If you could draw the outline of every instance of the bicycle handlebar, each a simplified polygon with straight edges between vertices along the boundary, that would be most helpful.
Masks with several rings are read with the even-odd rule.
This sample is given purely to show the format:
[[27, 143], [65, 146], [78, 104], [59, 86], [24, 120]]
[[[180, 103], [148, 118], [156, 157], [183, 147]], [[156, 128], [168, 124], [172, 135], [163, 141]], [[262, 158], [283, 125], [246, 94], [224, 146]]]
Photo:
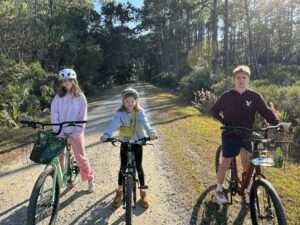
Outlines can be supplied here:
[[236, 126], [222, 126], [221, 129], [230, 133], [242, 134], [244, 132], [245, 136], [246, 134], [250, 140], [255, 139], [267, 139], [268, 137], [268, 131], [272, 130], [276, 130], [277, 132], [286, 131], [286, 129], [288, 129], [288, 132], [292, 131], [290, 124], [288, 128], [285, 128], [282, 124], [277, 124], [279, 125], [269, 126], [264, 128], [252, 129], [244, 127]]
[[252, 129], [244, 127], [236, 126], [222, 126], [221, 129], [224, 130], [228, 129], [229, 130], [243, 130], [249, 132], [264, 132], [270, 130], [282, 130], [283, 128], [279, 123], [278, 125], [270, 126], [264, 128]]
[[151, 141], [151, 138], [150, 137], [146, 137], [136, 140], [123, 140], [118, 138], [112, 137], [113, 138], [109, 138], [104, 142], [111, 142], [113, 144], [117, 142], [121, 143], [122, 144], [133, 144], [146, 145], [147, 141]]
[[[19, 123], [29, 126], [28, 127], [34, 128], [32, 129], [37, 129], [41, 127], [43, 129], [48, 126], [59, 126], [59, 128], [57, 132], [52, 132], [56, 135], [59, 135], [64, 127], [72, 127], [70, 126], [77, 127], [82, 127], [82, 126], [78, 124], [85, 124], [88, 122], [86, 121], [67, 121], [60, 123], [45, 123], [33, 121], [27, 121], [23, 120]], [[67, 126], [64, 126], [65, 125]]]

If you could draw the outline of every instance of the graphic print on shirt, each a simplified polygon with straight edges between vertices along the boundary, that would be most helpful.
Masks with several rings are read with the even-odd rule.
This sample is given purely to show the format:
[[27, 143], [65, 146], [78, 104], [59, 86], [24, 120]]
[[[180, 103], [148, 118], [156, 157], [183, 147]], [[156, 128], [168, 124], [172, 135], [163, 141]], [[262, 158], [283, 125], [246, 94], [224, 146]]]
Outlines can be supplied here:
[[126, 121], [121, 118], [120, 117], [121, 123], [121, 127], [130, 127], [130, 125], [129, 121]]
[[251, 107], [252, 101], [248, 100], [246, 100], [246, 105], [247, 107]]
[[224, 114], [222, 110], [219, 114], [219, 115], [223, 120], [224, 118]]

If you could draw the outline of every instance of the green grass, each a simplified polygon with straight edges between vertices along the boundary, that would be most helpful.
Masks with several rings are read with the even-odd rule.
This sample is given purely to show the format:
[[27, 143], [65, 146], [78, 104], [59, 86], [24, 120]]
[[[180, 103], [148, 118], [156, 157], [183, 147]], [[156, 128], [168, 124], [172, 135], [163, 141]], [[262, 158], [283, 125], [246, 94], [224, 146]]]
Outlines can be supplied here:
[[[159, 90], [151, 100], [155, 105], [165, 105], [170, 104], [173, 106], [163, 110], [155, 116], [155, 120], [160, 120], [156, 127], [161, 137], [163, 148], [167, 151], [169, 159], [176, 172], [177, 176], [184, 187], [188, 187], [188, 200], [190, 204], [197, 199], [194, 197], [200, 195], [210, 184], [215, 182], [214, 160], [215, 154], [215, 150], [220, 142], [220, 124], [210, 117], [202, 114], [194, 107], [185, 104], [176, 96], [170, 93]], [[288, 218], [289, 224], [297, 224], [300, 219], [300, 169], [298, 165], [288, 163], [284, 169], [264, 169], [265, 174], [272, 183], [282, 199]], [[227, 210], [234, 210], [232, 207]], [[171, 121], [166, 123], [165, 121]]]

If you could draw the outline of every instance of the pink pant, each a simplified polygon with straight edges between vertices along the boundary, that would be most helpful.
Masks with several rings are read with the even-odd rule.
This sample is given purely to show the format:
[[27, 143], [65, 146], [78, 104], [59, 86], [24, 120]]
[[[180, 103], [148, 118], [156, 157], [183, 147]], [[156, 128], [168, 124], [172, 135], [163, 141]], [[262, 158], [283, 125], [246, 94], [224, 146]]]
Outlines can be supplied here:
[[[90, 181], [94, 179], [93, 170], [92, 170], [88, 159], [87, 156], [85, 148], [85, 143], [84, 134], [82, 134], [79, 136], [71, 139], [71, 144], [77, 164], [78, 165], [80, 169], [80, 173], [82, 181]], [[60, 157], [61, 166], [63, 169], [64, 165], [64, 154], [61, 154]]]

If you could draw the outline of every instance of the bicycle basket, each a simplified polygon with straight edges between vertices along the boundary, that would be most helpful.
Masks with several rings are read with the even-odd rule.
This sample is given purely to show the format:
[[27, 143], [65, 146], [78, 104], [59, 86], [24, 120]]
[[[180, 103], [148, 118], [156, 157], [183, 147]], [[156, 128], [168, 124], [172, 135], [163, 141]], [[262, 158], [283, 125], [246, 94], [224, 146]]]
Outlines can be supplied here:
[[257, 166], [270, 167], [281, 168], [284, 166], [284, 162], [286, 159], [288, 152], [288, 144], [286, 143], [282, 143], [272, 142], [274, 143], [269, 143], [267, 147], [262, 150], [261, 148], [258, 152], [258, 155], [254, 158], [251, 161], [253, 165]]
[[35, 143], [34, 144], [33, 149], [30, 156], [30, 159], [35, 162], [41, 164], [46, 164], [50, 163], [52, 159], [59, 155], [64, 149], [66, 145], [66, 139], [57, 137], [57, 136], [50, 131], [39, 131], [37, 135], [37, 139]]

